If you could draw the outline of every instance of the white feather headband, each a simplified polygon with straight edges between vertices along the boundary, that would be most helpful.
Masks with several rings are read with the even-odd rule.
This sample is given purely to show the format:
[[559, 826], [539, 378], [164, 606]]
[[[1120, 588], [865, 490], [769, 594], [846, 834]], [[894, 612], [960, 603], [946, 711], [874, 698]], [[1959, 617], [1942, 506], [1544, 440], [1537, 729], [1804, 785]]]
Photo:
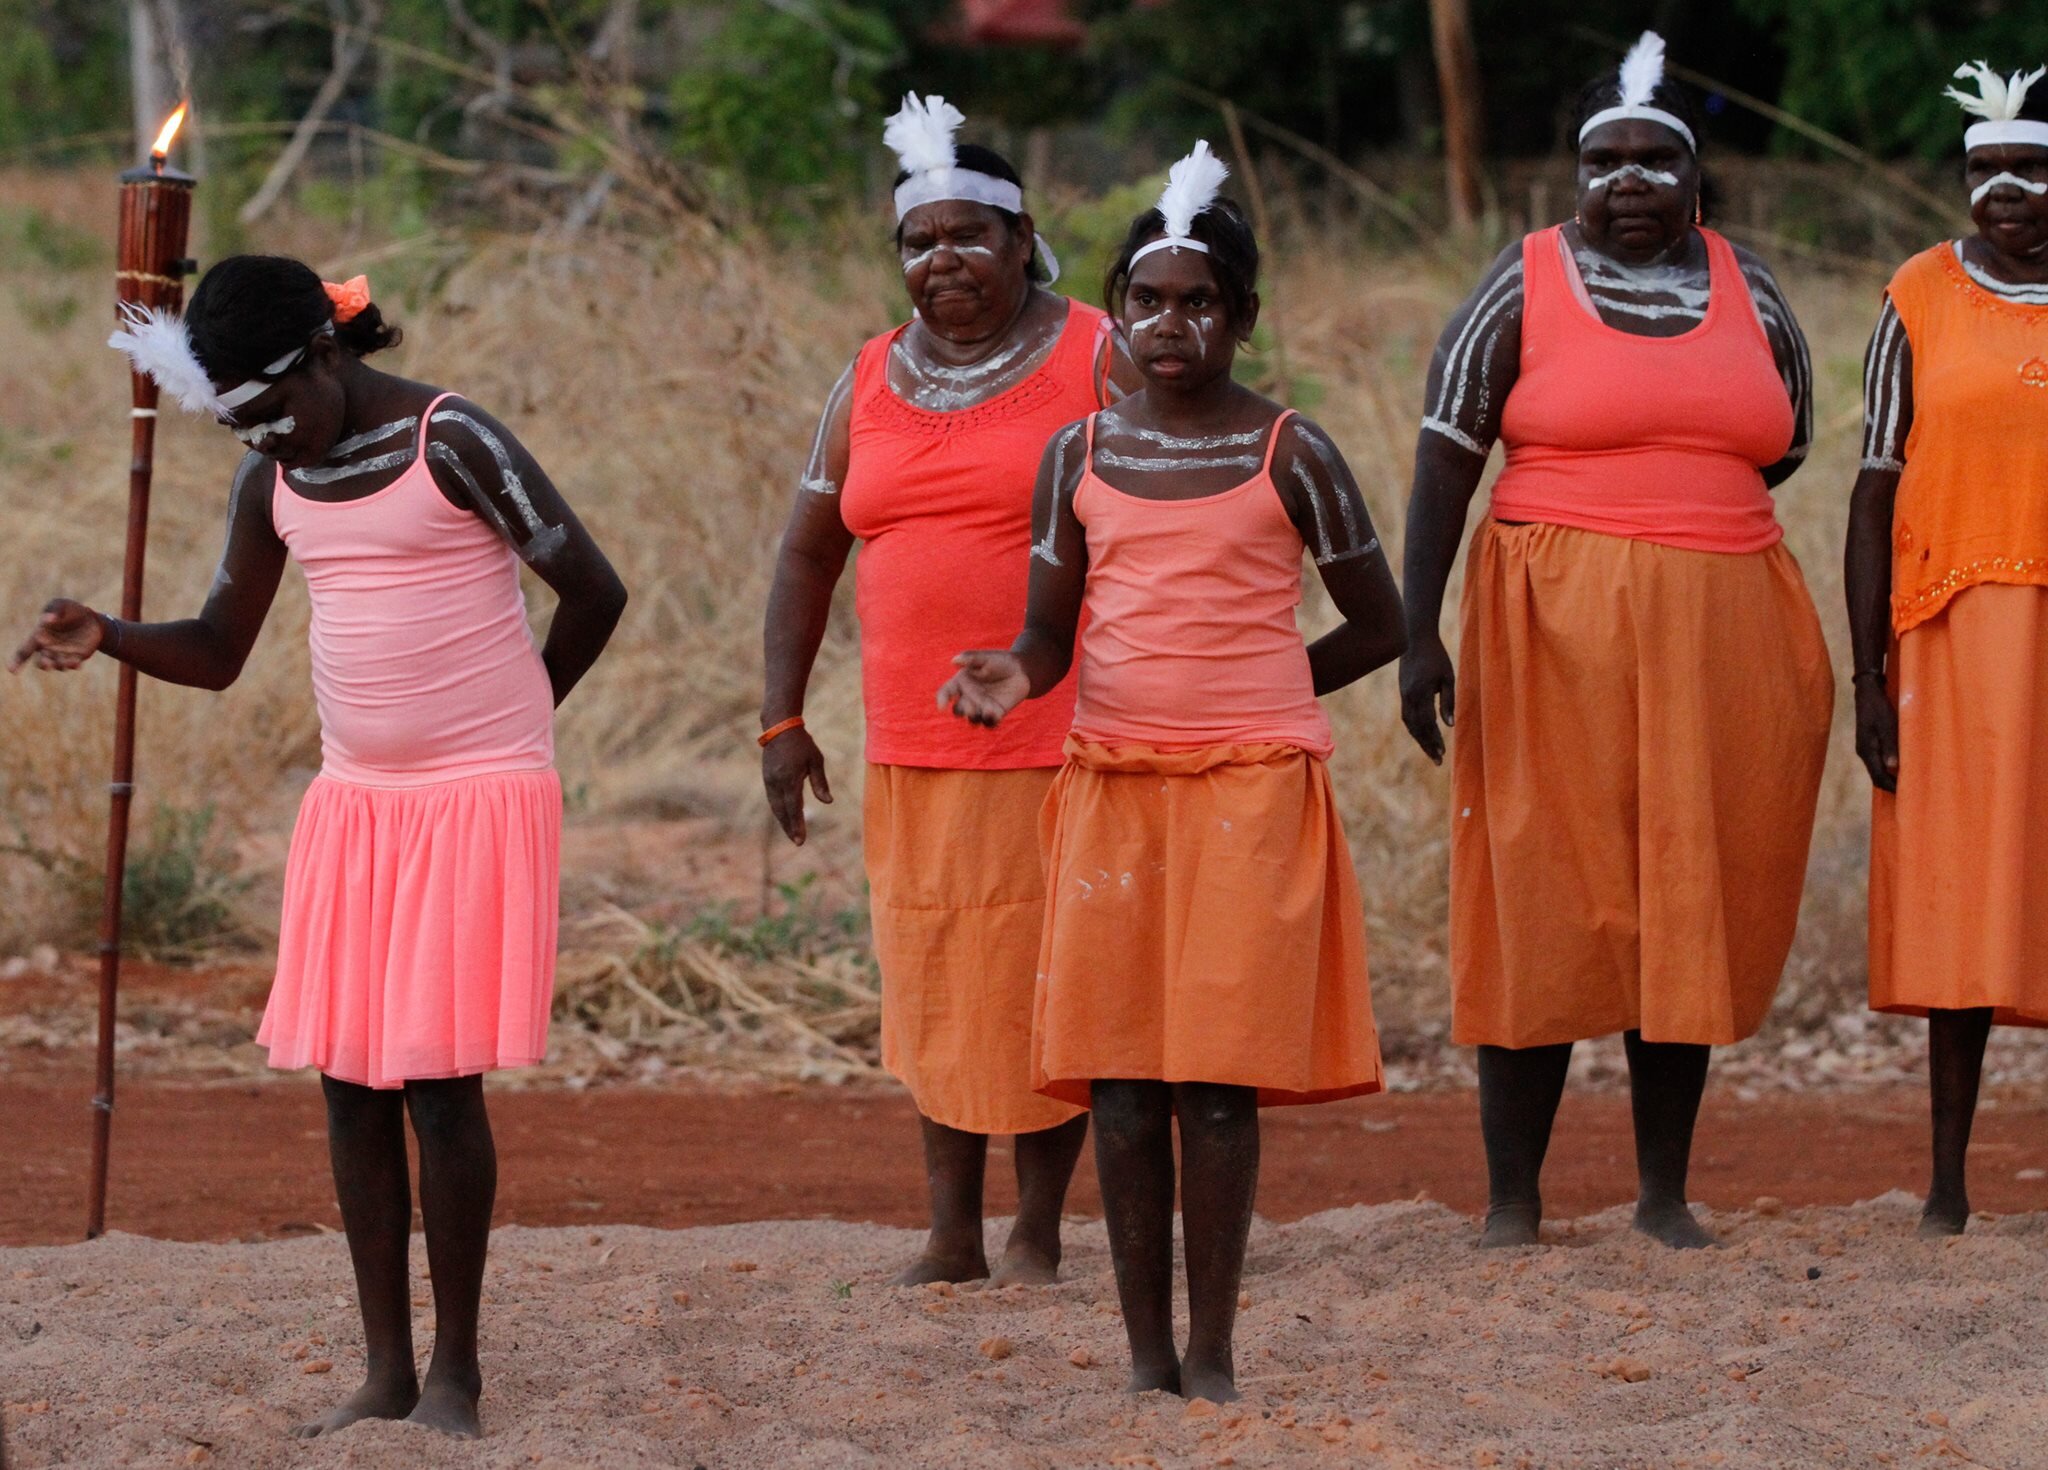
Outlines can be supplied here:
[[963, 113], [939, 96], [921, 98], [915, 92], [906, 94], [902, 108], [885, 123], [884, 141], [897, 155], [908, 176], [894, 193], [898, 223], [909, 211], [921, 205], [946, 200], [977, 202], [1016, 213], [1023, 213], [1022, 191], [1017, 184], [980, 171], [957, 167], [954, 135], [965, 120]]
[[[193, 348], [188, 328], [181, 317], [162, 308], [145, 308], [130, 302], [119, 307], [123, 325], [108, 338], [108, 346], [127, 354], [136, 373], [150, 377], [188, 413], [209, 413], [223, 419], [270, 388], [275, 380], [298, 362], [307, 349], [300, 346], [266, 367], [260, 376], [219, 392]], [[319, 330], [332, 331], [332, 322]]]
[[1951, 86], [1943, 92], [1966, 112], [1984, 120], [1969, 126], [1965, 135], [1966, 149], [2003, 144], [2016, 144], [2048, 147], [2048, 122], [2022, 119], [2020, 115], [2031, 87], [2048, 73], [2048, 68], [2038, 68], [2030, 73], [2016, 72], [2004, 79], [1981, 60], [1957, 67], [1955, 78], [1974, 78], [1979, 89], [1975, 97]]
[[1146, 256], [1162, 249], [1186, 249], [1206, 254], [1211, 252], [1207, 244], [1190, 237], [1194, 219], [1213, 205], [1229, 170], [1213, 153], [1205, 140], [1198, 140], [1190, 154], [1171, 167], [1166, 185], [1156, 205], [1164, 221], [1165, 235], [1136, 250], [1130, 262], [1133, 267]]
[[1619, 69], [1620, 103], [1592, 115], [1581, 128], [1577, 140], [1581, 146], [1592, 131], [1608, 122], [1626, 119], [1641, 119], [1657, 122], [1677, 132], [1696, 155], [1698, 146], [1692, 130], [1680, 119], [1669, 111], [1652, 105], [1652, 98], [1665, 77], [1665, 41], [1654, 31], [1645, 31], [1624, 58]]

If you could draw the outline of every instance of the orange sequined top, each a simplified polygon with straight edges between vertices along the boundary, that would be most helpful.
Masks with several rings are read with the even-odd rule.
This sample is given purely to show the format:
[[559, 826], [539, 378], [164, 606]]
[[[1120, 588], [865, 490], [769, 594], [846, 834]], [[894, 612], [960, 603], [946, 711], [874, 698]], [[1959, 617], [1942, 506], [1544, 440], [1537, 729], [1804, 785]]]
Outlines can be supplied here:
[[1959, 591], [1982, 582], [2048, 586], [2048, 308], [2004, 300], [1971, 281], [1946, 240], [1906, 261], [1886, 288], [1911, 344], [1913, 415], [1894, 507], [1892, 602], [1894, 632], [1900, 634], [1938, 615]]

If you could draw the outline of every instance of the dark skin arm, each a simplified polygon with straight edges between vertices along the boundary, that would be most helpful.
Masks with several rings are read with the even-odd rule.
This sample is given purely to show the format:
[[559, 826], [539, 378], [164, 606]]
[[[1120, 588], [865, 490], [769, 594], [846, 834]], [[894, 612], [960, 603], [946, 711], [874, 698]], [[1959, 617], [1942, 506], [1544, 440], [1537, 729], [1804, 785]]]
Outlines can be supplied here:
[[[1899, 767], [1898, 715], [1884, 678], [1891, 638], [1891, 547], [1895, 498], [1900, 478], [1899, 469], [1867, 466], [1860, 471], [1853, 490], [1845, 549], [1845, 587], [1853, 652], [1857, 751], [1878, 790], [1896, 793]], [[1910, 345], [1901, 344], [1902, 366], [1898, 384], [1898, 442], [1902, 446], [1912, 420]]]
[[[829, 623], [833, 594], [855, 540], [842, 518], [838, 489], [846, 480], [849, 464], [851, 394], [834, 391], [821, 426], [821, 451], [799, 488], [778, 555], [764, 623], [765, 686], [760, 720], [763, 730], [802, 714], [808, 682]], [[807, 838], [803, 791], [807, 782], [821, 802], [832, 802], [823, 754], [807, 730], [797, 727], [775, 738], [762, 752], [763, 780], [773, 814], [789, 840], [801, 846]]]
[[610, 563], [535, 459], [501, 423], [465, 400], [448, 400], [433, 416], [428, 432], [428, 463], [437, 485], [452, 503], [463, 506], [492, 526], [557, 597], [558, 604], [541, 653], [557, 708], [603, 652], [626, 606], [628, 593]]
[[1785, 457], [1761, 472], [1767, 487], [1773, 490], [1786, 481], [1804, 464], [1812, 439], [1811, 369], [1810, 352], [1803, 332], [1773, 272], [1765, 262], [1744, 247], [1735, 246], [1735, 252], [1758, 309], [1780, 375], [1791, 398], [1795, 419], [1794, 437]]
[[1073, 511], [1074, 492], [1087, 465], [1081, 426], [1075, 423], [1055, 433], [1044, 451], [1034, 496], [1033, 524], [1034, 540], [1025, 626], [1009, 650], [979, 650], [962, 653], [954, 660], [960, 671], [938, 692], [938, 705], [978, 725], [993, 726], [1026, 699], [1040, 697], [1057, 686], [1070, 670], [1086, 584], [1087, 553], [1084, 529]]
[[46, 605], [33, 631], [14, 653], [9, 671], [17, 671], [31, 662], [48, 671], [74, 670], [95, 652], [102, 652], [164, 682], [215, 690], [225, 689], [237, 679], [257, 638], [279, 584], [287, 553], [270, 520], [275, 467], [252, 451], [238, 468], [231, 494], [227, 538], [219, 572], [198, 617], [158, 623], [120, 623], [75, 600], [58, 598]]
[[1275, 485], [1292, 522], [1313, 551], [1334, 526], [1339, 541], [1329, 559], [1316, 558], [1323, 586], [1346, 621], [1308, 646], [1315, 694], [1320, 697], [1350, 684], [1399, 657], [1406, 644], [1400, 593], [1353, 475], [1333, 443], [1320, 427], [1297, 416], [1284, 427], [1275, 454]]
[[[1464, 533], [1470, 505], [1482, 478], [1491, 445], [1498, 436], [1501, 410], [1519, 374], [1520, 312], [1518, 305], [1501, 318], [1499, 342], [1481, 373], [1486, 392], [1469, 396], [1487, 407], [1459, 428], [1470, 445], [1427, 427], [1419, 434], [1407, 521], [1402, 582], [1407, 646], [1401, 661], [1400, 680], [1403, 720], [1413, 737], [1433, 762], [1441, 764], [1446, 748], [1437, 718], [1454, 725], [1456, 684], [1454, 665], [1439, 633], [1443, 599]], [[1469, 360], [1458, 351], [1468, 322], [1502, 275], [1520, 267], [1520, 245], [1505, 250], [1480, 285], [1450, 321], [1440, 339], [1429, 370], [1425, 401], [1434, 405], [1441, 399], [1446, 372]]]

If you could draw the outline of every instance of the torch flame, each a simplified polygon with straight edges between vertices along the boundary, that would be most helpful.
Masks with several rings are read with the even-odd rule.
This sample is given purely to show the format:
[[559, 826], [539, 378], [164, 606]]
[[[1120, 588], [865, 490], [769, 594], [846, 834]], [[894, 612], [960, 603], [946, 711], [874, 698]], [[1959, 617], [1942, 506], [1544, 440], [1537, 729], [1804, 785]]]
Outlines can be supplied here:
[[187, 114], [188, 103], [182, 101], [165, 121], [151, 148], [151, 156], [158, 160], [165, 158]]

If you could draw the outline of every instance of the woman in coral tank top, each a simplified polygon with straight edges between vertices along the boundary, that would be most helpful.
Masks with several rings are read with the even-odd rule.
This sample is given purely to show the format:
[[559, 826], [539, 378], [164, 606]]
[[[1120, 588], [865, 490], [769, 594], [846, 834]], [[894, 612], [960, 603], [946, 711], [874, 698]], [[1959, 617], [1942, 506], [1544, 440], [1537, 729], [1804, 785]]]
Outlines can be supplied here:
[[1851, 502], [1846, 586], [1854, 648], [1858, 748], [1873, 782], [1869, 971], [1874, 1008], [1929, 1018], [1934, 1171], [1920, 1228], [1929, 1236], [1960, 1234], [1970, 1214], [1964, 1165], [1991, 1024], [2048, 1025], [2048, 682], [2048, 87], [2039, 71], [2002, 77], [1979, 64], [1956, 74], [1976, 77], [1975, 89], [1949, 93], [1971, 113], [1963, 177], [1977, 234], [1937, 245], [1905, 262], [1889, 284], [1866, 362], [1866, 450]]
[[[398, 341], [360, 279], [332, 287], [296, 260], [242, 255], [222, 261], [203, 278], [184, 316], [133, 317], [113, 341], [187, 409], [215, 413], [249, 448], [229, 496], [226, 550], [202, 612], [190, 620], [128, 624], [66, 599], [50, 603], [13, 664], [70, 670], [98, 651], [167, 682], [218, 690], [235, 681], [263, 625], [288, 558], [304, 571], [310, 596], [312, 672], [323, 765], [304, 796], [288, 853], [275, 980], [258, 1036], [275, 1067], [318, 1067], [327, 1105], [332, 1166], [365, 1325], [366, 1382], [350, 1399], [298, 1432], [328, 1433], [365, 1418], [402, 1418], [466, 1438], [479, 1434], [478, 1312], [497, 1173], [481, 1073], [538, 1062], [545, 1052], [555, 962], [561, 787], [553, 767], [552, 712], [599, 656], [622, 612], [626, 593], [606, 560], [532, 457], [495, 418], [458, 396], [371, 369], [361, 359]], [[434, 1348], [423, 1384], [415, 1371], [408, 1261], [412, 1206], [404, 1126], [409, 1114], [420, 1152], [419, 1201], [435, 1298]], [[560, 598], [544, 649], [530, 636], [519, 577], [522, 561]]]
[[[1752, 1034], [1771, 1003], [1794, 934], [1832, 706], [1832, 674], [1811, 599], [1779, 529], [1770, 492], [1801, 464], [1809, 437], [1809, 364], [1800, 331], [1768, 268], [1699, 223], [1698, 119], [1685, 93], [1663, 80], [1663, 42], [1647, 33], [1619, 69], [1588, 87], [1578, 108], [1578, 218], [1510, 247], [1446, 329], [1431, 368], [1408, 522], [1405, 581], [1410, 646], [1402, 667], [1403, 718], [1427, 754], [1439, 762], [1456, 698], [1451, 889], [1454, 1039], [1477, 1046], [1490, 1195], [1485, 1244], [1535, 1244], [1541, 1219], [1539, 1174], [1575, 1041], [1623, 1032], [1635, 1104], [1639, 1229], [1674, 1247], [1709, 1243], [1684, 1200], [1690, 1147], [1712, 1047]], [[1441, 605], [1471, 502], [1496, 437], [1508, 453], [1465, 569], [1460, 690], [1438, 630]]]
[[1044, 289], [1057, 267], [1024, 209], [1015, 169], [988, 149], [953, 142], [961, 115], [938, 98], [910, 97], [884, 135], [905, 166], [896, 183], [897, 244], [914, 320], [867, 343], [829, 395], [781, 550], [766, 616], [762, 772], [773, 812], [792, 842], [805, 840], [804, 787], [830, 802], [823, 755], [802, 724], [805, 693], [839, 578], [854, 542], [866, 728], [864, 844], [883, 997], [882, 1062], [910, 1090], [921, 1116], [932, 1212], [929, 1241], [901, 1283], [987, 1277], [981, 1199], [988, 1134], [1015, 1134], [1019, 1212], [993, 1276], [1003, 1283], [1050, 1282], [1057, 1271], [1063, 1201], [1087, 1126], [1078, 1108], [1033, 1093], [1028, 1072], [1030, 1008], [1044, 890], [1034, 825], [1072, 716], [1072, 684], [996, 736], [963, 728], [931, 705], [958, 648], [1007, 636], [1023, 615], [1035, 469], [1051, 434], [1137, 380], [1103, 313]]
[[[1224, 169], [1201, 143], [1173, 171], [1159, 206], [1135, 219], [1105, 289], [1145, 374], [1144, 392], [1062, 430], [1045, 452], [1038, 481], [1027, 618], [1009, 649], [963, 652], [938, 701], [995, 738], [1062, 686], [1079, 644], [1079, 688], [1066, 762], [1042, 815], [1048, 890], [1030, 1040], [1034, 1085], [1048, 1097], [1094, 1109], [1097, 1168], [1133, 1366], [1131, 1387], [1220, 1400], [1236, 1397], [1232, 1344], [1238, 1289], [1257, 1186], [1261, 1106], [1311, 1103], [1379, 1090], [1382, 1071], [1369, 998], [1361, 899], [1326, 765], [1334, 742], [1317, 698], [1392, 660], [1402, 644], [1398, 592], [1350, 470], [1324, 431], [1232, 380], [1232, 362], [1257, 321], [1258, 244], [1238, 208], [1216, 195]], [[1308, 647], [1296, 622], [1306, 551], [1345, 622]], [[1190, 1336], [1177, 1352], [1173, 1332], [1173, 1206], [1178, 1182], [1185, 1230]]]

